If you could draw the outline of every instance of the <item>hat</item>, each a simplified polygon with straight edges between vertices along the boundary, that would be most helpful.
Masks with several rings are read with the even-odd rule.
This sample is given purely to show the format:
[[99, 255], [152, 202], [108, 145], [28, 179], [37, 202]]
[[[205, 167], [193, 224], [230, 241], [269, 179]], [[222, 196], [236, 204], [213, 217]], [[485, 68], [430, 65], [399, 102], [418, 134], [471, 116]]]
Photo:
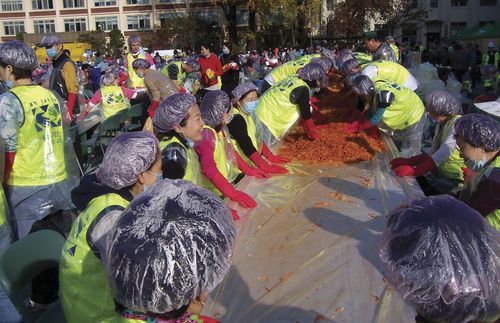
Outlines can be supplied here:
[[44, 36], [40, 44], [41, 47], [51, 47], [56, 44], [63, 44], [63, 42], [61, 38], [59, 36], [55, 35], [47, 35], [45, 36]]
[[488, 44], [488, 48], [494, 48], [495, 46], [494, 42], [490, 41]]

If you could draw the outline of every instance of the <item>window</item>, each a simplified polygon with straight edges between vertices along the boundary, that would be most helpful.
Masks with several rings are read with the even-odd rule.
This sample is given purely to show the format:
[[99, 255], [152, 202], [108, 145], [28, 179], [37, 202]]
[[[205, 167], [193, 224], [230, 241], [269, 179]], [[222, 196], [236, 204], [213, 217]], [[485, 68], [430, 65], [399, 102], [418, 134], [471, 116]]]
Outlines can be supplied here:
[[105, 17], [96, 17], [95, 20], [96, 26], [96, 30], [110, 31], [114, 29], [114, 28], [118, 29], [118, 21], [117, 16], [107, 16]]
[[80, 31], [86, 31], [86, 19], [84, 18], [75, 18], [73, 19], [65, 19], [64, 22], [65, 28], [65, 32]]
[[128, 28], [129, 30], [134, 29], [149, 29], [151, 28], [150, 23], [150, 19], [149, 15], [145, 15], [147, 16], [127, 16], [127, 22]]
[[54, 33], [55, 31], [55, 21], [53, 20], [38, 20], [34, 21], [34, 32], [37, 33]]
[[85, 0], [64, 0], [63, 3], [64, 8], [74, 8], [85, 7]]
[[33, 0], [32, 3], [33, 10], [54, 9], [53, 3], [53, 0]]
[[467, 6], [467, 0], [451, 0], [451, 5], [452, 7], [463, 6]]
[[107, 1], [105, 0], [97, 0], [94, 2], [94, 6], [96, 7], [109, 6], [115, 6], [117, 4], [116, 1], [116, 0]]
[[17, 33], [24, 32], [24, 22], [22, 21], [13, 21], [11, 22], [4, 22], [5, 35], [8, 35], [15, 36]]
[[1, 2], [0, 0], [2, 11], [20, 11], [23, 9], [22, 6], [22, 0], [2, 0]]
[[249, 13], [248, 8], [244, 7], [237, 7], [236, 12], [236, 18], [237, 26], [248, 26], [249, 22]]
[[404, 24], [402, 27], [402, 38], [403, 42], [410, 42], [408, 43], [416, 42], [417, 36], [417, 31], [418, 29], [416, 24]]
[[466, 28], [466, 22], [451, 22], [450, 25], [450, 37], [454, 36], [456, 33]]
[[430, 8], [438, 8], [438, 0], [430, 0], [429, 5]]
[[207, 23], [212, 24], [219, 24], [219, 11], [216, 9], [208, 9], [204, 10], [200, 10], [195, 12], [195, 15], [201, 20]]
[[479, 24], [480, 27], [482, 27], [488, 24], [494, 25], [495, 23], [495, 21], [480, 21]]
[[497, 2], [496, 0], [480, 0], [480, 6], [496, 6]]
[[160, 24], [162, 27], [166, 26], [166, 25], [168, 22], [170, 20], [181, 17], [185, 15], [185, 12], [183, 11], [172, 11], [170, 12], [166, 12], [160, 13]]
[[151, 2], [148, 0], [127, 0], [127, 4], [148, 4]]
[[336, 0], [327, 0], [326, 3], [327, 10], [334, 10], [334, 8], [336, 4]]

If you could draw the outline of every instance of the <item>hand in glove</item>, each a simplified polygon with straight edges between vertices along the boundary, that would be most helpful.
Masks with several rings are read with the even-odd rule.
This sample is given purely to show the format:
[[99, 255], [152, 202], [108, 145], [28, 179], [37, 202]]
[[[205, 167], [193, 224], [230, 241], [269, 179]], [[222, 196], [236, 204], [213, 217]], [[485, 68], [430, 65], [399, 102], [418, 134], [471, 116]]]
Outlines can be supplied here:
[[347, 131], [353, 133], [355, 133], [363, 131], [372, 127], [368, 119], [367, 119], [363, 116], [360, 117], [360, 118], [349, 125], [347, 127]]
[[263, 170], [258, 168], [254, 168], [250, 167], [249, 169], [244, 172], [247, 175], [252, 176], [258, 178], [268, 178], [272, 176], [270, 174]]
[[288, 163], [291, 161], [283, 157], [277, 156], [279, 155], [274, 155], [267, 145], [263, 143], [262, 148], [262, 154], [269, 162], [276, 163], [285, 164], [283, 163]]
[[259, 152], [255, 152], [250, 156], [249, 157], [251, 161], [258, 167], [264, 171], [270, 173], [277, 173], [284, 174], [289, 172], [284, 168], [276, 165], [271, 165], [266, 162], [261, 156]]
[[423, 154], [423, 161], [422, 161], [413, 167], [409, 165], [403, 165], [396, 167], [394, 171], [395, 171], [396, 175], [401, 177], [404, 176], [420, 176], [429, 172], [437, 170], [438, 168], [431, 156], [427, 154]]
[[255, 200], [250, 196], [242, 191], [234, 190], [231, 194], [227, 195], [228, 198], [233, 201], [238, 203], [240, 205], [245, 208], [253, 208], [257, 206], [257, 204]]
[[401, 157], [393, 159], [390, 163], [391, 167], [393, 170], [399, 166], [403, 165], [416, 166], [416, 165], [421, 163], [426, 159], [428, 155], [426, 154], [421, 154], [408, 158], [401, 158]]

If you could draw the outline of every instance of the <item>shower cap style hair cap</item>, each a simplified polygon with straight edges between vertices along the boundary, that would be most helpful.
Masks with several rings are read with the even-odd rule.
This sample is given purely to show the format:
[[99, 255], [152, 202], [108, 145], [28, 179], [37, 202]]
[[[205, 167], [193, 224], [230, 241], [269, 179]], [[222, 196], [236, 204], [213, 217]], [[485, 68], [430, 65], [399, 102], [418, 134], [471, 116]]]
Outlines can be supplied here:
[[323, 48], [321, 52], [321, 54], [323, 58], [326, 58], [331, 61], [332, 67], [335, 67], [336, 61], [336, 57], [334, 52], [328, 49]]
[[240, 100], [243, 96], [252, 91], [257, 91], [257, 88], [253, 83], [249, 82], [239, 84], [236, 88], [234, 88], [232, 92], [231, 92], [234, 99], [236, 100]]
[[139, 43], [141, 43], [141, 37], [138, 35], [133, 35], [129, 36], [128, 40], [128, 44]]
[[338, 62], [337, 60], [337, 65], [340, 69], [340, 65], [341, 67], [343, 63], [350, 59], [355, 59], [355, 58], [351, 50], [342, 50], [339, 55]]
[[102, 76], [101, 83], [106, 86], [112, 84], [114, 80], [118, 78], [118, 70], [114, 67], [112, 67], [108, 69], [103, 77]]
[[333, 64], [331, 60], [325, 57], [319, 57], [317, 58], [313, 58], [311, 61], [311, 63], [316, 63], [321, 65], [323, 69], [324, 72], [326, 73], [332, 68]]
[[359, 75], [353, 79], [352, 82], [352, 91], [359, 95], [368, 95], [370, 96], [375, 94], [375, 90], [373, 81], [367, 76], [365, 75]]
[[33, 71], [37, 68], [38, 64], [38, 60], [33, 49], [26, 44], [20, 41], [16, 40], [12, 40], [4, 43], [0, 43], [0, 62], [7, 64], [20, 69]]
[[184, 63], [186, 64], [192, 68], [194, 72], [195, 71], [198, 71], [200, 69], [200, 65], [199, 65], [198, 61], [197, 61], [193, 59], [189, 59]]
[[352, 58], [347, 60], [340, 66], [340, 71], [346, 75], [351, 74], [352, 74], [352, 69], [357, 68], [359, 67], [359, 63], [357, 59], [356, 58]]
[[51, 47], [54, 45], [59, 44], [63, 44], [62, 38], [56, 35], [47, 35], [45, 36], [44, 36], [40, 44], [40, 47]]
[[461, 117], [454, 125], [456, 134], [464, 138], [468, 142], [477, 147], [481, 147], [487, 151], [494, 151], [500, 149], [500, 123], [491, 117], [486, 115], [476, 113], [472, 113]]
[[380, 250], [380, 257], [385, 266], [387, 279], [402, 295], [406, 300], [413, 304], [420, 315], [432, 322], [493, 322], [500, 314], [500, 257], [500, 234], [493, 226], [489, 225], [479, 213], [464, 203], [448, 195], [417, 198], [389, 215], [383, 234]]
[[185, 119], [188, 114], [189, 110], [192, 106], [196, 104], [196, 98], [190, 94], [178, 94], [178, 93], [170, 96], [163, 100], [155, 111], [153, 118], [153, 124], [156, 131], [165, 133], [172, 130], [181, 123], [181, 121]]
[[149, 190], [136, 197], [130, 204], [116, 224], [108, 239], [107, 246], [106, 270], [115, 299], [120, 304], [131, 310], [146, 313], [164, 314], [183, 307], [202, 294], [211, 292], [223, 279], [230, 268], [230, 259], [236, 234], [235, 226], [228, 208], [222, 200], [207, 190], [187, 181], [164, 179], [156, 184]]
[[140, 68], [146, 69], [149, 69], [151, 65], [147, 60], [141, 58], [137, 58], [139, 59], [135, 59], [132, 63], [132, 67], [135, 69]]
[[438, 91], [434, 91], [427, 95], [426, 100], [426, 106], [427, 110], [441, 116], [448, 116], [452, 115], [459, 114], [461, 109], [460, 104], [456, 98], [450, 93], [446, 91], [436, 90]]
[[315, 81], [323, 78], [325, 74], [325, 72], [323, 68], [320, 64], [312, 62], [299, 69], [298, 74], [298, 75], [302, 80], [309, 81]]
[[139, 175], [149, 169], [156, 159], [159, 148], [159, 144], [158, 140], [151, 132], [143, 131], [122, 134], [113, 139], [110, 143], [104, 155], [103, 161], [96, 175], [97, 179], [103, 184], [117, 190], [130, 186], [137, 182]]
[[360, 75], [362, 74], [358, 73], [353, 73], [348, 75], [347, 75], [344, 80], [344, 83], [350, 88], [352, 88], [353, 83], [354, 79]]
[[227, 113], [231, 107], [231, 102], [228, 96], [224, 91], [218, 90], [214, 90], [207, 93], [202, 100], [200, 108], [202, 118], [207, 125], [213, 128], [219, 125], [221, 122], [225, 113]]

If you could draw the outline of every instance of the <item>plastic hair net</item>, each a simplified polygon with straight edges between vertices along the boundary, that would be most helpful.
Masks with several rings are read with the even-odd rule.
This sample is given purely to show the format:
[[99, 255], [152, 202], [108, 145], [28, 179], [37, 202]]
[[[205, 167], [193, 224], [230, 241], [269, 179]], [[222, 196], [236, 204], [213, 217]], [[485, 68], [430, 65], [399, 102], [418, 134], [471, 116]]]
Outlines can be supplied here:
[[298, 74], [299, 77], [303, 80], [309, 81], [313, 81], [321, 79], [325, 76], [325, 72], [320, 64], [316, 63], [310, 63], [299, 69]]
[[150, 168], [156, 159], [159, 147], [158, 139], [150, 132], [143, 131], [122, 134], [113, 139], [107, 148], [101, 165], [96, 175], [98, 180], [103, 184], [117, 190], [133, 185], [137, 180], [140, 173], [144, 172]]
[[323, 88], [327, 88], [330, 84], [330, 77], [329, 79], [328, 75], [326, 75], [321, 79], [320, 84], [320, 88], [325, 89]]
[[345, 61], [340, 67], [340, 71], [346, 75], [351, 74], [352, 74], [352, 70], [359, 67], [359, 63], [357, 59], [353, 58]]
[[354, 73], [346, 76], [344, 80], [345, 84], [350, 88], [352, 88], [353, 82], [356, 77], [362, 74], [358, 73]]
[[200, 110], [202, 118], [207, 125], [213, 128], [219, 125], [221, 122], [225, 113], [229, 110], [231, 106], [231, 102], [227, 94], [223, 91], [219, 90], [209, 91], [204, 97], [201, 102]]
[[36, 56], [34, 50], [24, 43], [20, 41], [16, 40], [11, 40], [0, 44], [0, 62], [7, 64], [20, 69], [29, 70], [34, 71], [38, 65], [38, 61]]
[[190, 94], [174, 94], [161, 101], [158, 107], [155, 111], [153, 118], [153, 124], [155, 129], [159, 132], [166, 132], [170, 131], [180, 124], [180, 123], [188, 114], [189, 110], [192, 106], [196, 104], [196, 98]]
[[368, 95], [370, 96], [375, 94], [375, 90], [373, 81], [367, 76], [365, 75], [359, 75], [353, 79], [352, 82], [352, 90], [358, 95]]
[[458, 114], [460, 113], [461, 106], [457, 99], [449, 92], [437, 90], [430, 93], [426, 98], [426, 106], [427, 110], [441, 116], [448, 116]]
[[468, 142], [475, 146], [480, 147], [488, 151], [492, 151], [500, 149], [500, 123], [496, 120], [489, 116], [475, 113], [468, 114], [460, 118], [455, 124], [455, 128], [456, 134], [461, 136]]
[[107, 259], [106, 269], [116, 301], [129, 309], [140, 312], [161, 314], [178, 309], [188, 304], [203, 293], [212, 291], [224, 278], [230, 267], [230, 259], [236, 234], [236, 230], [229, 210], [223, 201], [210, 192], [187, 181], [163, 179], [148, 191], [135, 198], [121, 216], [108, 240]]
[[395, 41], [393, 36], [391, 35], [389, 35], [385, 37], [386, 42], [387, 41], [392, 41], [390, 42]]
[[129, 36], [128, 40], [128, 44], [139, 43], [141, 43], [141, 37], [138, 35], [133, 35]]
[[102, 84], [106, 86], [112, 84], [115, 79], [118, 78], [118, 71], [116, 68], [112, 67], [111, 68], [107, 70], [104, 76], [102, 77], [101, 82]]
[[323, 48], [321, 53], [325, 59], [326, 58], [329, 59], [331, 61], [332, 67], [335, 67], [336, 61], [336, 57], [334, 52], [328, 49]]
[[193, 59], [188, 59], [190, 60], [187, 60], [185, 64], [186, 64], [192, 68], [194, 73], [200, 69], [200, 65], [199, 65], [198, 61], [197, 61]]
[[132, 63], [132, 67], [135, 69], [140, 68], [146, 69], [149, 69], [151, 65], [148, 61], [144, 59], [138, 58], [139, 59], [135, 59]]
[[33, 83], [38, 84], [40, 84], [46, 81], [48, 81], [49, 77], [49, 68], [47, 67], [38, 66], [33, 72], [32, 75]]
[[353, 55], [352, 51], [348, 50], [342, 50], [339, 55], [339, 58], [337, 62], [337, 66], [340, 68], [344, 62], [350, 59], [355, 59], [354, 55]]
[[231, 92], [233, 97], [235, 100], [239, 100], [246, 94], [252, 91], [257, 91], [257, 87], [252, 83], [250, 82], [246, 82], [240, 84]]
[[480, 214], [462, 202], [446, 195], [416, 199], [392, 213], [389, 217], [383, 235], [380, 253], [380, 257], [386, 268], [386, 277], [402, 294], [404, 298], [414, 304], [418, 313], [430, 321], [441, 322], [478, 322], [493, 321], [500, 313], [500, 274], [500, 233], [487, 223]]
[[47, 35], [43, 37], [43, 38], [40, 45], [42, 47], [50, 47], [56, 44], [62, 44], [63, 42], [61, 38], [59, 36], [55, 35]]
[[326, 73], [332, 68], [333, 64], [331, 60], [325, 57], [320, 57], [318, 58], [313, 58], [311, 61], [311, 63], [316, 63], [321, 65], [323, 69], [324, 72]]

